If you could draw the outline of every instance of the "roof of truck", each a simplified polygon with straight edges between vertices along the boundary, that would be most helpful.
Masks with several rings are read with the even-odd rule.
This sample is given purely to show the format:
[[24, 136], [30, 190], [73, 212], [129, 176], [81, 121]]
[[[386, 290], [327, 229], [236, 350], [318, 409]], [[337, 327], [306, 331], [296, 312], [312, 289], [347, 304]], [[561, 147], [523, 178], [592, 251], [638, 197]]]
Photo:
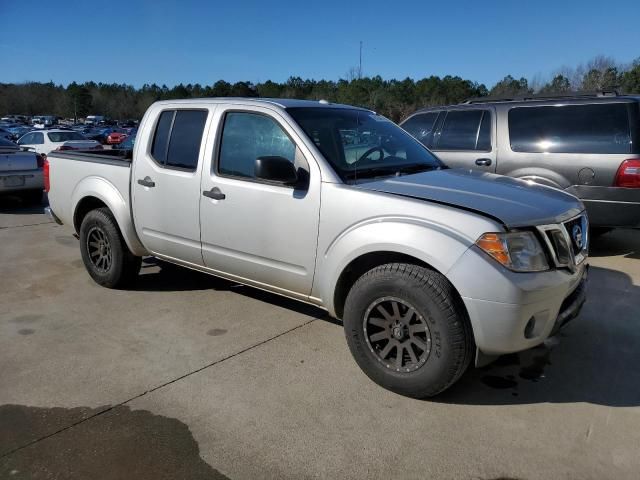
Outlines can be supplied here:
[[307, 100], [289, 99], [267, 98], [235, 97], [208, 97], [204, 98], [185, 99], [167, 100], [163, 100], [156, 103], [169, 105], [178, 103], [183, 104], [195, 103], [196, 104], [211, 103], [209, 104], [236, 102], [241, 103], [270, 105], [274, 105], [285, 109], [290, 108], [308, 107], [323, 108], [339, 108], [358, 109], [370, 111], [371, 110], [360, 107], [336, 103], [332, 103], [325, 100]]

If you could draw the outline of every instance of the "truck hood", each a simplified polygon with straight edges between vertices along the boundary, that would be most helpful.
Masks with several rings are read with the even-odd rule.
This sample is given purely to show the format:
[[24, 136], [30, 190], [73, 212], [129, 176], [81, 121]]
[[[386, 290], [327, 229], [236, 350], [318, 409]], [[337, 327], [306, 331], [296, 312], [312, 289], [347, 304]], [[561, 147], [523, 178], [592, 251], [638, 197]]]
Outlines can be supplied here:
[[496, 219], [509, 228], [521, 227], [564, 222], [582, 212], [584, 208], [579, 199], [565, 192], [553, 188], [535, 184], [505, 176], [462, 169], [447, 169], [360, 183], [355, 188], [386, 193], [440, 203], [476, 212]]

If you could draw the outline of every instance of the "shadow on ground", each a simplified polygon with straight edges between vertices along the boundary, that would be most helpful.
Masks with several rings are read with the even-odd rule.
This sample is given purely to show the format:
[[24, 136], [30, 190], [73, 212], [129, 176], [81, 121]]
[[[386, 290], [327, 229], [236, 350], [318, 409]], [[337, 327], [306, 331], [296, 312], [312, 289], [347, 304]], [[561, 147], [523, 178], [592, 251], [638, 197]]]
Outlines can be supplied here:
[[458, 404], [483, 405], [585, 402], [615, 407], [640, 406], [640, 349], [636, 348], [640, 341], [640, 287], [633, 284], [629, 276], [621, 272], [603, 268], [591, 267], [586, 304], [579, 317], [569, 324], [555, 337], [548, 340], [541, 346], [520, 353], [502, 356], [493, 364], [481, 369], [470, 369], [456, 385], [436, 398], [438, 402]]
[[2, 195], [0, 198], [0, 213], [5, 214], [30, 215], [31, 214], [44, 214], [44, 206], [48, 205], [46, 197], [40, 203], [36, 204], [27, 202], [19, 196], [13, 195]]
[[590, 256], [596, 258], [610, 256], [624, 256], [625, 258], [640, 259], [640, 229], [618, 229], [591, 239], [590, 252]]
[[342, 323], [333, 319], [322, 309], [272, 293], [246, 286], [217, 277], [179, 266], [151, 257], [146, 257], [143, 262], [140, 274], [131, 289], [138, 291], [181, 291], [204, 290], [229, 291], [267, 303], [294, 311], [298, 313], [333, 322]]
[[[152, 480], [167, 479], [224, 480], [228, 478], [211, 467], [200, 456], [199, 447], [187, 426], [178, 420], [153, 414], [144, 410], [132, 410], [124, 406], [119, 406], [100, 414], [106, 408], [41, 408], [16, 405], [2, 405], [0, 409], [0, 478], [32, 480], [62, 478], [69, 480], [104, 479], [121, 479]], [[69, 424], [69, 419], [77, 418], [78, 412], [87, 417], [98, 415], [55, 435], [42, 439], [47, 433]]]

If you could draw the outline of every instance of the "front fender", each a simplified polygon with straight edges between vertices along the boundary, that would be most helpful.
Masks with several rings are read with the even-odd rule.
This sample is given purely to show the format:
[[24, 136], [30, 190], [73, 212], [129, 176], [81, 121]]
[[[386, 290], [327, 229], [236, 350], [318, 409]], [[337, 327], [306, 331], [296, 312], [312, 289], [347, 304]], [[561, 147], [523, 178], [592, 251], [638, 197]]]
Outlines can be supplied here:
[[102, 201], [110, 210], [114, 216], [126, 243], [131, 252], [135, 255], [142, 256], [148, 253], [137, 237], [127, 201], [122, 195], [116, 186], [104, 178], [96, 176], [89, 176], [80, 181], [76, 186], [72, 194], [72, 203], [73, 219], [75, 219], [77, 209], [82, 200], [88, 197], [94, 197]]
[[317, 280], [311, 295], [320, 299], [331, 315], [335, 316], [334, 291], [340, 275], [349, 264], [360, 256], [376, 252], [391, 252], [411, 256], [425, 263], [445, 275], [472, 243], [472, 239], [459, 230], [455, 230], [448, 226], [417, 218], [386, 217], [367, 220], [349, 228], [336, 237], [326, 249], [318, 252]]

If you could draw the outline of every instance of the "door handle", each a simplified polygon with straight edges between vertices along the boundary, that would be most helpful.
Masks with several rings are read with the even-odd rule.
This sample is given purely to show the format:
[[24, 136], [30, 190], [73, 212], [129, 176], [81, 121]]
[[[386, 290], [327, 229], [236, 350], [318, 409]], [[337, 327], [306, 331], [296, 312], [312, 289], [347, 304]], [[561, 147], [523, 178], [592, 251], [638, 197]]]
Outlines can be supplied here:
[[223, 193], [221, 191], [218, 187], [213, 187], [211, 190], [202, 192], [203, 196], [216, 200], [224, 200], [227, 196]]
[[155, 184], [149, 176], [147, 176], [143, 179], [138, 179], [137, 182], [138, 184], [147, 187], [151, 187], [149, 188], [155, 187]]
[[479, 158], [481, 159], [476, 159], [475, 164], [479, 166], [489, 166], [492, 164], [492, 160], [489, 158]]

